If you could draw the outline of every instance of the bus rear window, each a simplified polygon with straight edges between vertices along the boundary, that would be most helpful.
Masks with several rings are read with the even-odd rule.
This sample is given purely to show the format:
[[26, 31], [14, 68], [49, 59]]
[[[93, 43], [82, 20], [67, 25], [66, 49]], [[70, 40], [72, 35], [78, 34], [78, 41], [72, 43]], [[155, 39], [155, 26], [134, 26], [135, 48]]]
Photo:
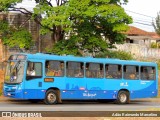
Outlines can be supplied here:
[[155, 67], [143, 66], [141, 68], [141, 80], [155, 80], [156, 79], [155, 75], [156, 77]]

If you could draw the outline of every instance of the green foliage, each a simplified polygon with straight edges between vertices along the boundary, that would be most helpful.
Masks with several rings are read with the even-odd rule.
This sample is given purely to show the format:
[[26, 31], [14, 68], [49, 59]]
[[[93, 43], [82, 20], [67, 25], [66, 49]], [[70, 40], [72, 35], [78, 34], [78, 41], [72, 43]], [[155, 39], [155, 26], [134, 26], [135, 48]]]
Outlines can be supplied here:
[[155, 19], [155, 24], [153, 21], [152, 24], [157, 34], [160, 35], [160, 11], [159, 13], [158, 11], [157, 16]]
[[[121, 1], [117, 0], [71, 0], [65, 4], [61, 6], [55, 7], [51, 7], [43, 4], [39, 5], [35, 8], [35, 14], [46, 13], [46, 15], [44, 19], [42, 19], [42, 23], [44, 27], [42, 31], [44, 32], [42, 33], [48, 32], [48, 27], [53, 33], [54, 29], [56, 29], [55, 34], [59, 29], [56, 28], [56, 26], [61, 26], [61, 33], [66, 33], [62, 36], [64, 41], [65, 35], [69, 35], [71, 37], [67, 38], [67, 41], [71, 40], [72, 44], [74, 44], [79, 50], [86, 51], [92, 54], [105, 51], [107, 47], [108, 48], [112, 48], [114, 43], [123, 43], [124, 40], [126, 36], [121, 32], [124, 31], [128, 30], [128, 24], [132, 23], [132, 21], [131, 17], [126, 14], [123, 8], [119, 5], [117, 4]], [[62, 49], [58, 52], [56, 48], [60, 46], [58, 45], [63, 43], [61, 38], [60, 43], [59, 43], [53, 46], [54, 50], [52, 51], [55, 52], [55, 48], [57, 53], [61, 53]], [[71, 43], [65, 41], [65, 45]], [[71, 36], [74, 36], [75, 42], [73, 42], [73, 37]], [[70, 49], [66, 49], [68, 54]], [[71, 52], [72, 54], [72, 49]]]
[[18, 2], [22, 2], [22, 0], [0, 0], [0, 12], [3, 11], [9, 10], [7, 9], [10, 8], [17, 4]]
[[[57, 1], [57, 6], [53, 5], [51, 1], [41, 0], [35, 0], [37, 4], [32, 15], [35, 21], [42, 26], [41, 33], [44, 34], [51, 32], [52, 36], [52, 40], [54, 44], [53, 49], [48, 51], [55, 52], [59, 54], [67, 53], [68, 54], [75, 54], [79, 55], [80, 51], [84, 51], [88, 52], [92, 54], [97, 54], [100, 52], [104, 52], [108, 48], [112, 48], [114, 43], [122, 43], [126, 36], [122, 33], [129, 28], [128, 24], [132, 23], [132, 18], [126, 14], [125, 10], [120, 5], [125, 4], [129, 1], [127, 0], [69, 0], [63, 3]], [[15, 4], [22, 0], [11, 0], [11, 2], [7, 2], [8, 1], [3, 2], [3, 6], [7, 8], [7, 7]], [[37, 22], [39, 20], [38, 17], [39, 15], [43, 15], [41, 21]], [[30, 12], [24, 11], [30, 15], [32, 14]], [[71, 46], [73, 47], [71, 50]]]
[[108, 50], [108, 51], [103, 52], [105, 53], [101, 53], [95, 57], [102, 58], [115, 58], [123, 60], [133, 60], [134, 59], [132, 55], [132, 54], [129, 53], [124, 51], [113, 51]]
[[81, 56], [82, 55], [79, 50], [78, 47], [77, 42], [77, 38], [75, 37], [73, 37], [69, 40], [62, 40], [58, 42], [54, 45], [52, 49], [48, 49], [47, 51], [51, 53], [54, 53], [60, 55], [66, 54], [67, 55], [72, 54], [73, 55], [77, 55]]
[[5, 21], [0, 20], [0, 35], [2, 35], [8, 32], [9, 30], [9, 26], [7, 22]]
[[8, 45], [6, 46], [13, 47], [18, 46], [18, 47], [27, 49], [30, 48], [30, 47], [32, 43], [32, 36], [30, 32], [29, 34], [29, 31], [23, 28], [18, 28], [18, 29], [12, 26], [9, 26], [8, 23], [2, 20], [0, 22], [0, 33], [2, 38], [3, 44]]
[[20, 29], [13, 31], [6, 37], [5, 35], [2, 40], [3, 40], [4, 44], [10, 46], [8, 47], [12, 47], [19, 46], [21, 48], [25, 48], [26, 49], [30, 48], [30, 46], [32, 42], [32, 35], [25, 29]]
[[152, 42], [151, 44], [151, 48], [160, 48], [160, 43], [158, 43]]

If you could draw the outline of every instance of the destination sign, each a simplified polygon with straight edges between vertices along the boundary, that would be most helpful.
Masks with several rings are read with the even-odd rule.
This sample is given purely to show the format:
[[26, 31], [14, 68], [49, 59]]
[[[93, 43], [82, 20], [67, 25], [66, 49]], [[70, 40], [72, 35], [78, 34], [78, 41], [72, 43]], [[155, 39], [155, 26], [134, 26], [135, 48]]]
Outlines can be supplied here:
[[26, 55], [11, 55], [9, 58], [9, 60], [26, 60]]

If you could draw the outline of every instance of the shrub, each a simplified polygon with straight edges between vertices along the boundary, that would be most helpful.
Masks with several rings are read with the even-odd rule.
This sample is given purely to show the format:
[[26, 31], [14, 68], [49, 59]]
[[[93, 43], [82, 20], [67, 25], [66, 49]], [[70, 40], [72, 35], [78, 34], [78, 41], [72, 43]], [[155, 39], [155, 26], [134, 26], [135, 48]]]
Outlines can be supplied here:
[[133, 60], [134, 59], [132, 54], [129, 53], [124, 51], [106, 51], [106, 52], [98, 54], [98, 55], [95, 56], [98, 58], [114, 58], [124, 60]]
[[160, 43], [158, 43], [152, 42], [150, 47], [153, 48], [160, 48]]

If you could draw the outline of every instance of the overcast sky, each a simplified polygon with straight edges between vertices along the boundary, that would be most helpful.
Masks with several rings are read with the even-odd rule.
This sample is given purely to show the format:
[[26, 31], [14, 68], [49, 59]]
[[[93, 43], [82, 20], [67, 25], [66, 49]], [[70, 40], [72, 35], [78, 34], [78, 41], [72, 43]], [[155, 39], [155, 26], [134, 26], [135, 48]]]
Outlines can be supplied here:
[[123, 6], [128, 14], [133, 17], [134, 23], [132, 25], [144, 30], [151, 32], [155, 31], [154, 30], [154, 29], [151, 24], [152, 20], [155, 20], [155, 18], [157, 15], [157, 14], [160, 10], [160, 0], [129, 0], [129, 3], [128, 4]]
[[[154, 31], [154, 29], [151, 24], [153, 19], [154, 21], [156, 16], [157, 16], [157, 12], [159, 12], [160, 10], [160, 0], [129, 0], [128, 4], [121, 7], [124, 7], [127, 13], [131, 16], [132, 16], [133, 20], [134, 20], [132, 26], [135, 26], [139, 28], [147, 31], [152, 32]], [[35, 0], [23, 0], [23, 3], [18, 5], [18, 6], [22, 6], [28, 8], [29, 10], [33, 10], [32, 9], [35, 5]], [[51, 0], [54, 1], [56, 0]]]

